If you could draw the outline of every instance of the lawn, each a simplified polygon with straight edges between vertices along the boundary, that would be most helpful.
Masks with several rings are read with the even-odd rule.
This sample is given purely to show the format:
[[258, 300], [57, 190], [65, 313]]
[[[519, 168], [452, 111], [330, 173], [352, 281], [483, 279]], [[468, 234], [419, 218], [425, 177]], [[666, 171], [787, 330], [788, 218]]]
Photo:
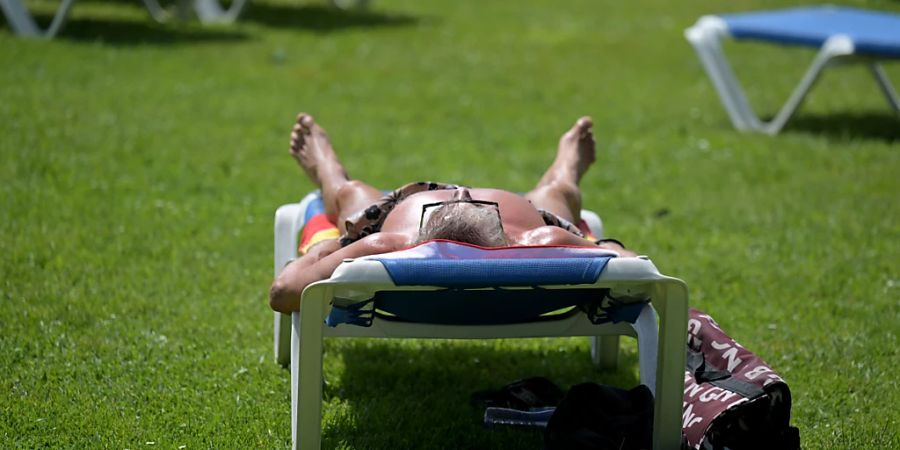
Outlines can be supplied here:
[[[892, 115], [863, 67], [846, 66], [828, 72], [779, 137], [739, 134], [732, 127], [682, 31], [704, 13], [771, 8], [788, 2], [618, 2], [526, 0], [516, 2], [375, 0], [367, 12], [339, 12], [320, 1], [255, 0], [237, 25], [204, 27], [194, 22], [156, 25], [137, 0], [78, 0], [66, 30], [54, 41], [17, 39], [0, 20], [0, 374], [0, 439], [4, 448], [283, 448], [290, 445], [289, 373], [273, 363], [267, 291], [271, 275], [272, 212], [313, 188], [286, 153], [289, 130], [297, 111], [310, 111], [327, 127], [351, 174], [385, 188], [422, 178], [527, 191], [551, 159], [558, 135], [580, 115], [591, 114], [597, 123], [598, 163], [583, 182], [586, 205], [603, 216], [608, 234], [651, 256], [662, 272], [687, 281], [692, 305], [713, 315], [730, 334], [781, 372], [794, 393], [793, 421], [808, 449], [880, 449], [900, 447], [900, 386], [896, 372], [900, 328], [900, 119]], [[467, 403], [470, 393], [539, 374], [565, 386], [589, 380], [629, 387], [637, 382], [635, 346], [626, 341], [622, 366], [614, 373], [596, 372], [590, 365], [586, 338], [509, 342], [332, 340], [325, 347], [324, 445], [328, 448], [540, 448], [541, 434], [516, 430], [485, 430], [479, 410]], [[814, 55], [808, 50], [728, 43], [729, 54], [757, 110], [773, 115]], [[56, 1], [32, 0], [27, 4], [48, 20]], [[896, 1], [848, 2], [900, 12]], [[886, 66], [895, 83], [900, 83], [900, 64]]]

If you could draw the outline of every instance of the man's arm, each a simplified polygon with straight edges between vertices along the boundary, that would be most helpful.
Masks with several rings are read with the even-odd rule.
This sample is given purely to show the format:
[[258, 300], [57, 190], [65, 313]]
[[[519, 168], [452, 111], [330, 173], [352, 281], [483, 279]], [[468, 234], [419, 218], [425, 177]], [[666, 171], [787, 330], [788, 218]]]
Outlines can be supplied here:
[[295, 261], [285, 267], [274, 280], [270, 290], [270, 307], [274, 310], [285, 313], [299, 310], [301, 295], [306, 286], [315, 282], [330, 278], [334, 271], [345, 259], [392, 252], [406, 247], [408, 243], [406, 236], [394, 233], [378, 233], [366, 237], [345, 247], [333, 252], [311, 264], [302, 258]]

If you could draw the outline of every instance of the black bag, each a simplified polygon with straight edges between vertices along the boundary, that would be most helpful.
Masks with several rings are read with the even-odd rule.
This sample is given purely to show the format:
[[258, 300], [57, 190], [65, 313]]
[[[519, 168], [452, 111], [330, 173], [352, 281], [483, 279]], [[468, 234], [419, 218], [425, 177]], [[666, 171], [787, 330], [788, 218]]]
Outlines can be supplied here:
[[544, 437], [544, 450], [637, 450], [650, 449], [652, 444], [652, 429], [654, 400], [651, 392], [644, 384], [627, 391], [619, 388], [591, 383], [583, 383], [572, 387], [560, 403], [547, 424]]

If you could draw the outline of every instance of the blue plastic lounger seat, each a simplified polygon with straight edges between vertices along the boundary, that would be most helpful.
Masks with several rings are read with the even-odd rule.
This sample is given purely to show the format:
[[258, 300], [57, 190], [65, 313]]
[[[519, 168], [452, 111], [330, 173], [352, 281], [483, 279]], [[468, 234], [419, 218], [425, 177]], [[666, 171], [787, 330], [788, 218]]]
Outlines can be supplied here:
[[[835, 62], [855, 61], [867, 64], [894, 112], [900, 113], [900, 100], [878, 61], [892, 59], [900, 59], [900, 15], [896, 14], [830, 6], [816, 6], [773, 11], [704, 16], [684, 34], [696, 50], [703, 66], [711, 79], [734, 126], [741, 131], [759, 131], [769, 134], [777, 134], [796, 110], [817, 79], [822, 70]], [[730, 67], [721, 48], [721, 39], [727, 36], [740, 40], [753, 40], [785, 45], [801, 45], [820, 49], [801, 81], [783, 107], [770, 122], [764, 122], [754, 113]]]
[[[597, 248], [557, 247], [516, 247], [489, 249], [448, 241], [431, 241], [406, 250], [344, 261], [329, 279], [312, 284], [304, 291], [300, 311], [288, 316], [275, 312], [275, 359], [291, 366], [292, 432], [293, 448], [316, 449], [321, 446], [322, 348], [325, 337], [368, 337], [464, 339], [584, 336], [591, 338], [593, 361], [603, 367], [615, 367], [618, 350], [618, 335], [632, 336], [638, 340], [640, 380], [655, 393], [654, 449], [680, 449], [685, 336], [687, 317], [687, 291], [683, 282], [660, 274], [647, 257], [619, 257], [616, 253]], [[315, 191], [298, 204], [282, 205], [275, 214], [275, 274], [297, 255], [297, 235], [307, 219], [321, 210], [321, 197]], [[582, 212], [598, 237], [600, 220], [594, 213]]]

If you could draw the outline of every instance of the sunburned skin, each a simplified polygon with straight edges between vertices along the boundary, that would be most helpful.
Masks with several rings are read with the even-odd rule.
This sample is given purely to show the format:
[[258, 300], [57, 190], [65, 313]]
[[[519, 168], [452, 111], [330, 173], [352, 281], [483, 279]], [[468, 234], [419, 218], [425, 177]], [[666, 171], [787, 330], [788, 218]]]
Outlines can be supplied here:
[[[545, 225], [543, 218], [529, 201], [520, 195], [496, 189], [482, 189], [478, 188], [468, 189], [463, 188], [454, 190], [426, 191], [411, 195], [398, 204], [387, 217], [382, 227], [382, 232], [391, 232], [403, 234], [408, 236], [410, 244], [417, 240], [419, 229], [419, 224], [422, 213], [422, 207], [426, 204], [451, 200], [481, 200], [499, 203], [501, 222], [510, 244], [522, 244], [523, 233]], [[488, 207], [483, 205], [469, 204], [464, 204], [459, 206], [469, 208]]]
[[[577, 184], [594, 161], [595, 155], [591, 118], [583, 117], [560, 138], [556, 158], [534, 188], [524, 196], [500, 189], [466, 188], [426, 191], [410, 195], [394, 207], [385, 219], [380, 232], [365, 237], [342, 248], [336, 239], [317, 244], [305, 255], [286, 266], [273, 282], [270, 292], [270, 305], [274, 310], [287, 313], [298, 310], [303, 289], [311, 283], [329, 278], [343, 259], [391, 252], [412, 246], [417, 242], [423, 205], [451, 200], [478, 200], [497, 203], [508, 245], [569, 245], [606, 248], [624, 256], [637, 255], [612, 242], [594, 243], [556, 226], [546, 226], [538, 207], [577, 224], [581, 208], [581, 194]], [[343, 234], [346, 219], [377, 201], [383, 195], [380, 191], [360, 181], [350, 179], [333, 149], [326, 133], [309, 115], [300, 113], [291, 135], [290, 152], [310, 179], [321, 188], [327, 214]], [[462, 202], [461, 207], [493, 207]]]

